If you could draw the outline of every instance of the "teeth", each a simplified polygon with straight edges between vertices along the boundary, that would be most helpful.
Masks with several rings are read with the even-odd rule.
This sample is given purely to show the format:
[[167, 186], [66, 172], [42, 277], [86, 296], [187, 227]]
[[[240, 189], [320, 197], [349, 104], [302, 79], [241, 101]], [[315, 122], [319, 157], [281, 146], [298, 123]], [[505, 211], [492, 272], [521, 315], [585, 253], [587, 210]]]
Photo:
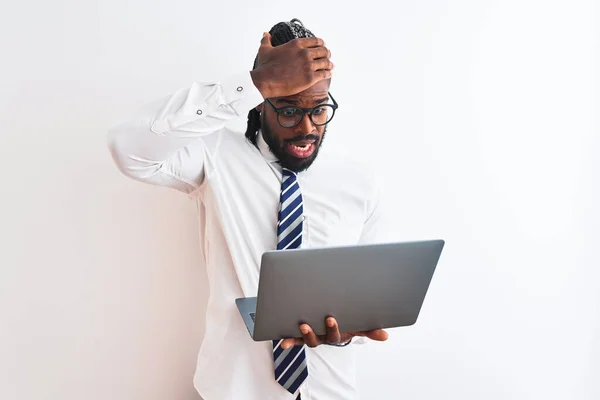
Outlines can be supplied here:
[[294, 148], [304, 151], [308, 149], [310, 145], [308, 144], [306, 145], [300, 146], [296, 145], [292, 145]]

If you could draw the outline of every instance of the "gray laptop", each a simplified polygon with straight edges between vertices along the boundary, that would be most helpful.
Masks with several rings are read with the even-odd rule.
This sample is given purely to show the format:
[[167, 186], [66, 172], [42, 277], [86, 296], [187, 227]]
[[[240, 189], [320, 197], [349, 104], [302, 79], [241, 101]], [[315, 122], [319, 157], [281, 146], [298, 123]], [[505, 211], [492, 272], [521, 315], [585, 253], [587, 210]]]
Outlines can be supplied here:
[[257, 297], [236, 299], [237, 306], [252, 338], [256, 341], [275, 340], [282, 338], [301, 337], [299, 323], [308, 323], [317, 334], [326, 334], [324, 319], [329, 316], [336, 317], [341, 332], [351, 332], [413, 325], [416, 321], [444, 245], [443, 240], [409, 242], [271, 251], [265, 252], [262, 257]]

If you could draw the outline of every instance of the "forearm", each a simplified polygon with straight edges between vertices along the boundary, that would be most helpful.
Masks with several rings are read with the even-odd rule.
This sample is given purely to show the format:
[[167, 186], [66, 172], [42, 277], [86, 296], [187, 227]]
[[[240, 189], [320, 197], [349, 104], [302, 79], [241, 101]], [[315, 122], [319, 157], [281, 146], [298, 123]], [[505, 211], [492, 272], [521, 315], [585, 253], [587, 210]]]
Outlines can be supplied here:
[[[126, 121], [110, 129], [108, 136], [108, 145], [116, 164], [124, 174], [135, 179], [157, 184], [172, 186], [176, 184], [170, 178], [196, 182], [201, 179], [202, 167], [202, 137], [219, 131], [231, 119], [245, 114], [262, 101], [262, 97], [254, 85], [250, 73], [246, 72], [231, 77], [221, 82], [207, 83], [194, 82], [189, 88], [180, 89], [175, 93], [146, 106]], [[192, 158], [187, 150], [195, 151]]]

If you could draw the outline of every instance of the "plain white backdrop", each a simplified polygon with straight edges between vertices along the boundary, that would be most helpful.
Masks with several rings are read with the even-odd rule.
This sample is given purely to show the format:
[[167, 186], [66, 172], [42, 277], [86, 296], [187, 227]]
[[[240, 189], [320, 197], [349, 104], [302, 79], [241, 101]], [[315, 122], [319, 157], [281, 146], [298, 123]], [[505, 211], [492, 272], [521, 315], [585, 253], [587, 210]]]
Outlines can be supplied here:
[[203, 329], [202, 313], [206, 290], [197, 244], [197, 219], [193, 203], [181, 194], [131, 181], [117, 173], [106, 147], [106, 129], [139, 106], [197, 80], [213, 80], [251, 68], [262, 33], [278, 22], [296, 17], [327, 42], [337, 66], [331, 91], [341, 105], [324, 144], [369, 160], [386, 183], [391, 234], [398, 239], [443, 238], [448, 241], [417, 325], [393, 330], [389, 342], [360, 347], [360, 384], [364, 399], [591, 400], [600, 398], [600, 260], [594, 245], [600, 240], [600, 178], [598, 108], [598, 5], [592, 1], [477, 0], [254, 2], [108, 0], [95, 2], [37, 0], [2, 4], [0, 15], [0, 161], [2, 169], [0, 220], [0, 398], [4, 400], [198, 400], [191, 382]]

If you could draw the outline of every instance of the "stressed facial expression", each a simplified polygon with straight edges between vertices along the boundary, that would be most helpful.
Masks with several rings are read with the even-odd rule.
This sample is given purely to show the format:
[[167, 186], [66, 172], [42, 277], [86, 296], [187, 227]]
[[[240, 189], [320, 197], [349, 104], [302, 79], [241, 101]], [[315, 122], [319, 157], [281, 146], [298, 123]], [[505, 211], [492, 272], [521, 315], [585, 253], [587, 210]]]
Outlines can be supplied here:
[[318, 107], [313, 113], [312, 122], [308, 113], [304, 113], [297, 125], [290, 127], [283, 127], [280, 122], [287, 126], [296, 123], [300, 117], [302, 113], [295, 113], [288, 107], [278, 114], [267, 100], [260, 107], [263, 136], [271, 151], [278, 159], [282, 167], [298, 172], [307, 169], [316, 158], [326, 132], [326, 126], [316, 125], [313, 121], [319, 124], [325, 122], [328, 116], [332, 115], [333, 111], [327, 107], [319, 107], [319, 105], [332, 104], [328, 94], [330, 80], [324, 80], [301, 92], [292, 96], [273, 98], [269, 99], [273, 106], [280, 109], [284, 107], [292, 106], [305, 109]]

